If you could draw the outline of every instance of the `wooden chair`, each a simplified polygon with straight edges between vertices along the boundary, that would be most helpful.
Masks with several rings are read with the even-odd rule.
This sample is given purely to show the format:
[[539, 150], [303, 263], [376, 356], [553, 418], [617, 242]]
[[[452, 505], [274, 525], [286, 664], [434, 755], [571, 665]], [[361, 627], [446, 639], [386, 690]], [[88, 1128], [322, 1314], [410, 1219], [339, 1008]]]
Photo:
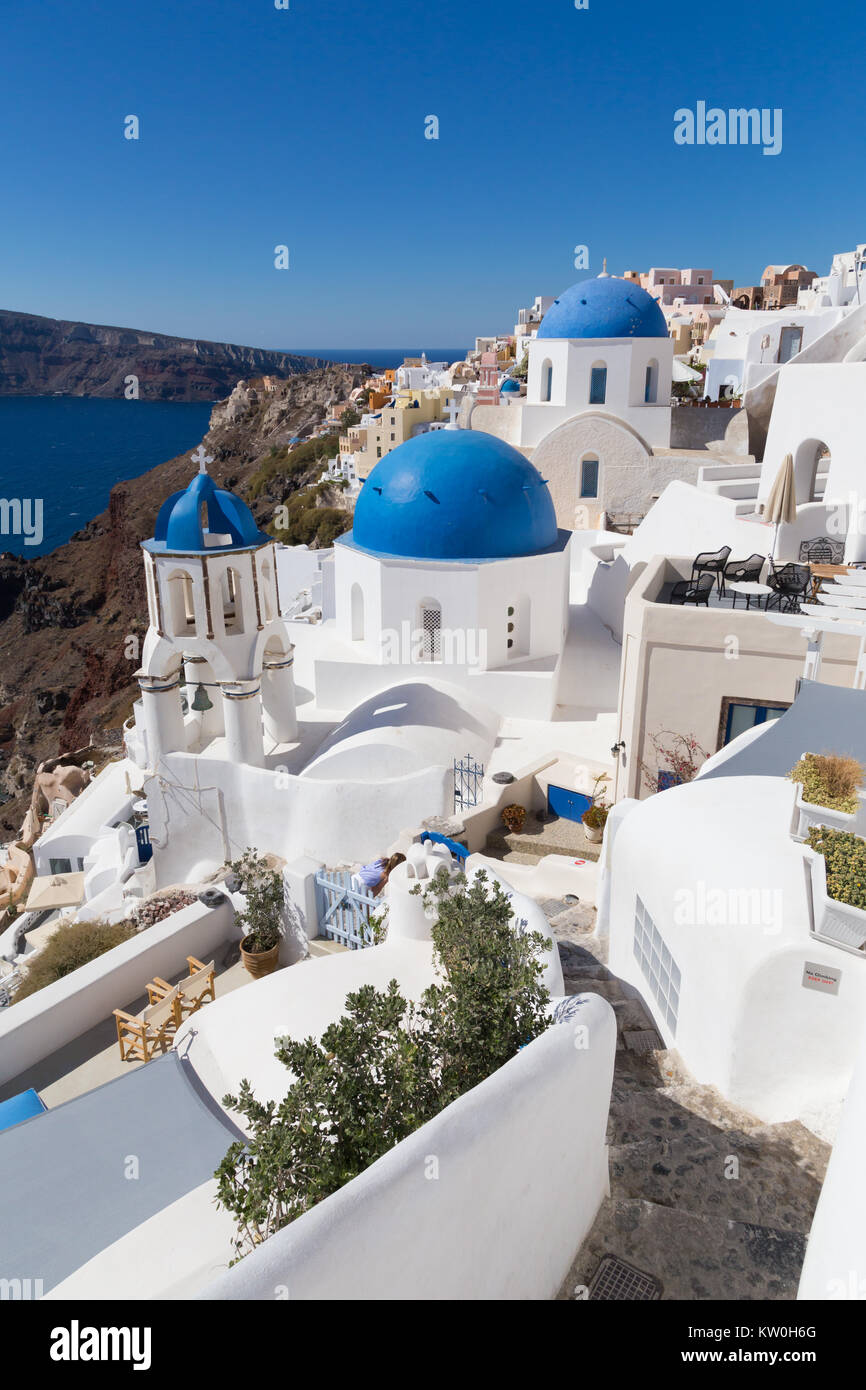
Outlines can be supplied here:
[[173, 989], [177, 993], [180, 1021], [197, 1011], [204, 1003], [215, 1000], [215, 961], [206, 965], [193, 957], [187, 957], [189, 975], [173, 987], [160, 977], [156, 977], [147, 987], [148, 998], [151, 1005], [155, 1004], [166, 997]]
[[174, 1034], [181, 1021], [181, 1014], [177, 988], [172, 988], [157, 1002], [149, 1004], [138, 1016], [133, 1016], [120, 1009], [113, 1010], [117, 1025], [118, 1041], [122, 1060], [134, 1059], [148, 1062], [158, 1048], [163, 1054], [170, 1048]]

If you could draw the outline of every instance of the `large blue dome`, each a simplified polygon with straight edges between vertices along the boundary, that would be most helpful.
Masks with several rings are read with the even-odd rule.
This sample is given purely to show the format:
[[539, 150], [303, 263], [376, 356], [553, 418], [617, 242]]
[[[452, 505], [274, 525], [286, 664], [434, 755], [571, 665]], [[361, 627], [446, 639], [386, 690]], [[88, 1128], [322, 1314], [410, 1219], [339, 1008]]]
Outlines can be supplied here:
[[559, 296], [545, 315], [537, 333], [537, 338], [574, 339], [601, 338], [668, 338], [668, 328], [659, 304], [649, 293], [634, 282], [611, 276], [603, 275], [574, 284]]
[[[154, 530], [154, 538], [143, 543], [145, 548], [156, 553], [175, 553], [184, 554], [209, 553], [219, 550], [255, 548], [270, 541], [271, 537], [260, 531], [250, 510], [242, 500], [229, 491], [218, 488], [206, 472], [199, 472], [186, 488], [172, 494], [163, 504], [158, 514]], [[218, 536], [221, 543], [213, 544]]]
[[353, 532], [339, 541], [376, 554], [431, 560], [488, 560], [535, 554], [558, 545], [559, 535], [553, 502], [544, 480], [531, 463], [510, 444], [480, 431], [442, 429], [418, 435], [390, 452], [377, 464], [364, 483], [355, 507]]

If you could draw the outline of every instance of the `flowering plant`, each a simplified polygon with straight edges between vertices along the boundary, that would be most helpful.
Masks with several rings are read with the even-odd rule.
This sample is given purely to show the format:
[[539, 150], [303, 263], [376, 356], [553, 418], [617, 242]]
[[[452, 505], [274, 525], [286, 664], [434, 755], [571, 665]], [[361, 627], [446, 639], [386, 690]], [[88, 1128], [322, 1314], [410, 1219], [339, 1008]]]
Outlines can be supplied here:
[[642, 759], [640, 763], [641, 771], [650, 791], [654, 792], [661, 789], [659, 784], [662, 779], [667, 786], [691, 782], [709, 755], [692, 735], [686, 735], [663, 729], [658, 734], [648, 736], [648, 742], [655, 756], [655, 762], [649, 762]]

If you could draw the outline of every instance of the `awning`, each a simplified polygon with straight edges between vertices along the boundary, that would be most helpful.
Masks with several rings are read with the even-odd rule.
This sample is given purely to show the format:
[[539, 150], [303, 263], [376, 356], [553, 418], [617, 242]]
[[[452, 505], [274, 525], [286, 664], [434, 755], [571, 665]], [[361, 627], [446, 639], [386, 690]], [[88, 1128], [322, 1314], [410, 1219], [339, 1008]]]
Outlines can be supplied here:
[[9, 1128], [46, 1111], [46, 1107], [37, 1093], [34, 1089], [29, 1089], [0, 1103], [0, 1131]]
[[[32, 1271], [47, 1292], [123, 1236], [211, 1178], [231, 1143], [243, 1136], [176, 1052], [171, 1051], [85, 1094], [0, 1132], [0, 1275], [0, 1279], [20, 1278]], [[129, 1181], [123, 1160], [133, 1154], [139, 1163], [137, 1180]]]
[[25, 907], [25, 911], [43, 911], [78, 905], [84, 900], [84, 872], [37, 876], [33, 881]]

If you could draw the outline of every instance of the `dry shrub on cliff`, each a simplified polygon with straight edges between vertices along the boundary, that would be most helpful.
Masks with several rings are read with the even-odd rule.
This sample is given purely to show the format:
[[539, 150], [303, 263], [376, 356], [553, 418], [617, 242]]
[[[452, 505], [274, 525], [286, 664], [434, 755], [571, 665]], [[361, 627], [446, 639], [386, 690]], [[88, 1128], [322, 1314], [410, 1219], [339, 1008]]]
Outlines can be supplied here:
[[73, 923], [61, 926], [27, 967], [25, 979], [13, 996], [13, 1003], [17, 1003], [76, 970], [80, 967], [136, 935], [136, 927], [127, 921], [113, 924], [98, 920]]

